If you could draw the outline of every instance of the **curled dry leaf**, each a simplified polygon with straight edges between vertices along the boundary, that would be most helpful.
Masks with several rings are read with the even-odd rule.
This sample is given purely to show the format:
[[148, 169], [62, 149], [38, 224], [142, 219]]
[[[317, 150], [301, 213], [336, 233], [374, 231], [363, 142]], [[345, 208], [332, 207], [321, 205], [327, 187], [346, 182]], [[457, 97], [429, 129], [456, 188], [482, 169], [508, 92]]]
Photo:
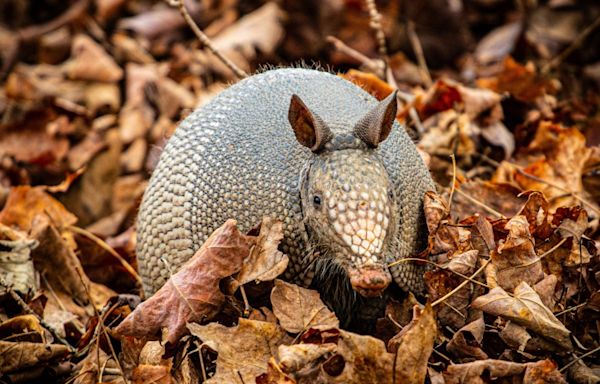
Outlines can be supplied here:
[[505, 318], [525, 327], [535, 332], [539, 335], [559, 345], [566, 350], [572, 350], [572, 345], [569, 337], [570, 332], [554, 315], [542, 302], [537, 293], [526, 283], [523, 282], [514, 289], [514, 296], [510, 295], [499, 286], [491, 290], [486, 294], [475, 299], [471, 305], [475, 308], [480, 309], [487, 313]]
[[25, 232], [29, 232], [32, 227], [33, 219], [40, 214], [48, 215], [54, 225], [60, 228], [63, 228], [76, 223], [78, 218], [68, 211], [61, 203], [45, 192], [44, 187], [17, 186], [11, 189], [5, 205], [2, 211], [0, 211], [0, 222], [6, 225], [16, 227]]
[[117, 65], [112, 56], [108, 55], [102, 47], [88, 36], [83, 34], [79, 34], [74, 38], [72, 48], [72, 58], [69, 62], [65, 63], [65, 68], [69, 78], [76, 80], [83, 80], [105, 82], [116, 82], [122, 79], [123, 75], [123, 70]]
[[251, 249], [249, 257], [243, 260], [242, 268], [235, 278], [234, 283], [233, 290], [237, 289], [238, 285], [243, 285], [252, 281], [269, 281], [274, 279], [286, 270], [289, 260], [288, 256], [277, 249], [283, 237], [283, 222], [268, 217], [264, 217], [261, 224], [260, 229], [255, 246]]
[[206, 345], [218, 353], [216, 373], [207, 383], [230, 383], [239, 382], [240, 375], [244, 383], [252, 383], [257, 376], [267, 371], [268, 360], [276, 353], [277, 346], [283, 342], [287, 336], [283, 329], [276, 324], [240, 318], [238, 326], [228, 328], [217, 323], [211, 323], [203, 326], [195, 323], [187, 324], [191, 334], [197, 337]]
[[339, 74], [339, 76], [357, 85], [379, 100], [385, 99], [394, 89], [387, 83], [374, 74], [364, 72], [354, 69], [350, 69], [349, 71], [343, 74]]
[[486, 382], [484, 378], [511, 378], [524, 384], [545, 383], [567, 384], [565, 380], [557, 369], [556, 363], [550, 360], [545, 360], [529, 363], [518, 363], [500, 360], [480, 360], [470, 363], [450, 365], [444, 373], [445, 384], [482, 384]]
[[0, 340], [0, 361], [3, 361], [0, 365], [0, 374], [4, 374], [31, 367], [50, 361], [64, 358], [69, 352], [68, 348], [64, 345], [60, 344], [50, 344], [27, 342], [22, 341], [16, 342], [4, 341]]
[[26, 295], [37, 290], [38, 284], [32, 259], [30, 255], [32, 249], [38, 246], [38, 242], [32, 239], [28, 239], [24, 234], [0, 223], [0, 280], [2, 283], [0, 286], [0, 297], [5, 291], [5, 286], [7, 285], [17, 292]]
[[246, 237], [239, 232], [235, 220], [228, 220], [225, 224], [215, 231], [184, 267], [170, 278], [164, 286], [150, 298], [139, 306], [115, 329], [118, 334], [148, 338], [158, 335], [163, 328], [168, 329], [163, 339], [174, 344], [186, 331], [186, 322], [205, 321], [210, 319], [218, 313], [225, 300], [225, 295], [219, 290], [219, 282], [224, 278], [230, 276], [240, 270], [243, 259], [249, 255], [250, 245]]
[[412, 320], [400, 333], [390, 340], [388, 344], [395, 355], [395, 364], [396, 370], [394, 374], [396, 382], [402, 383], [417, 384], [424, 383], [427, 373], [427, 363], [432, 352], [437, 333], [437, 325], [431, 305], [428, 303], [422, 311], [418, 306], [414, 307], [414, 316]]
[[[439, 270], [429, 271], [425, 273], [425, 280], [427, 289], [430, 295], [431, 300], [435, 301], [443, 297], [461, 284], [465, 279], [453, 272], [459, 273], [465, 276], [470, 276], [475, 271], [478, 260], [478, 250], [470, 250], [458, 255], [454, 255], [447, 266], [447, 270]], [[462, 328], [465, 322], [470, 301], [473, 294], [472, 283], [468, 283], [463, 287], [452, 295], [444, 300], [437, 311], [437, 315], [439, 322], [443, 325], [448, 325], [456, 329]]]
[[488, 356], [481, 348], [485, 327], [483, 317], [479, 317], [478, 319], [469, 323], [456, 332], [450, 341], [447, 345], [447, 350], [454, 355], [458, 357], [473, 357], [480, 360], [489, 358]]
[[280, 345], [278, 351], [279, 365], [284, 372], [296, 372], [306, 367], [314, 367], [316, 362], [324, 356], [332, 353], [337, 349], [337, 345], [334, 343], [314, 344], [310, 343], [308, 344]]
[[322, 301], [317, 291], [306, 289], [280, 280], [276, 280], [275, 285], [271, 293], [271, 300], [273, 307], [273, 312], [278, 319], [282, 327], [287, 331], [293, 333], [299, 333], [311, 327], [321, 326], [333, 328], [339, 327], [339, 321], [335, 316]]
[[505, 228], [509, 233], [505, 241], [501, 242], [496, 250], [491, 252], [492, 264], [495, 268], [495, 274], [498, 284], [507, 291], [511, 291], [522, 282], [525, 282], [532, 286], [544, 278], [541, 261], [534, 249], [534, 241], [529, 231], [529, 224], [527, 220], [524, 216], [513, 216], [506, 225]]
[[502, 330], [499, 335], [504, 342], [509, 346], [520, 351], [524, 351], [527, 344], [531, 337], [525, 328], [511, 321], [510, 320]]

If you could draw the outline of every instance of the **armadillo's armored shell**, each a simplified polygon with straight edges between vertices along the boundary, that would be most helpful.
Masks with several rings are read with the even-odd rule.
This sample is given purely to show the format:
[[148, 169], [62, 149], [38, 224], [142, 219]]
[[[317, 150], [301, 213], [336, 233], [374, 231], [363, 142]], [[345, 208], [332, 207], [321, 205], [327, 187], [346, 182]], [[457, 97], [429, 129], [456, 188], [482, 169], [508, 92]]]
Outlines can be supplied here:
[[[213, 231], [230, 218], [236, 219], [242, 231], [257, 225], [265, 214], [284, 221], [284, 237], [281, 249], [291, 257], [287, 276], [298, 275], [306, 249], [307, 238], [301, 214], [299, 186], [301, 171], [312, 152], [297, 143], [287, 118], [291, 95], [296, 93], [311, 110], [321, 117], [334, 133], [347, 133], [378, 101], [357, 86], [332, 74], [315, 70], [290, 68], [268, 71], [243, 80], [227, 89], [182, 122], [167, 145], [153, 174], [141, 205], [138, 223], [138, 257], [140, 270], [147, 295], [155, 292], [173, 272], [189, 259]], [[412, 142], [401, 126], [396, 123], [389, 137], [378, 149], [387, 170], [395, 185], [399, 208], [397, 237], [392, 244], [388, 262], [411, 255], [422, 233], [422, 198], [425, 191], [434, 189], [431, 178]], [[404, 288], [418, 289], [422, 286], [420, 268], [409, 263], [402, 263], [391, 269], [395, 281]]]

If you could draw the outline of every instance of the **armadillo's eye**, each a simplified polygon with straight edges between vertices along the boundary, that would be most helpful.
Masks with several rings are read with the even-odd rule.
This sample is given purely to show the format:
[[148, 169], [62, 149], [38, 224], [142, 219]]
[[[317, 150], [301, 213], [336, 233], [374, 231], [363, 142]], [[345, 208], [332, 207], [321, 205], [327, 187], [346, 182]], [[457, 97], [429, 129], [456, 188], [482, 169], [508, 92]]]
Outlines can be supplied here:
[[390, 201], [393, 201], [394, 199], [394, 192], [392, 188], [391, 187], [388, 191], [388, 197]]
[[313, 198], [313, 203], [314, 207], [318, 209], [319, 208], [321, 207], [321, 197], [317, 195], [314, 195]]

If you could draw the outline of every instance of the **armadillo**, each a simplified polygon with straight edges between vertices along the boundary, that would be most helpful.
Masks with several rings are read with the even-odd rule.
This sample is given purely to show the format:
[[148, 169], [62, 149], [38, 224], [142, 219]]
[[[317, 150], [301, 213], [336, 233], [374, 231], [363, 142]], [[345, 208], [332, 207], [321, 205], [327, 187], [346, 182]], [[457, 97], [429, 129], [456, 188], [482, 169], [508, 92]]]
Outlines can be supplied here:
[[285, 68], [265, 71], [238, 82], [192, 113], [180, 124], [168, 142], [151, 177], [139, 211], [137, 257], [146, 295], [151, 295], [198, 250], [210, 234], [230, 218], [236, 219], [241, 231], [255, 227], [265, 215], [282, 221], [284, 234], [280, 249], [290, 257], [284, 279], [319, 290], [324, 301], [341, 317], [351, 316], [366, 302], [377, 299], [392, 281], [405, 290], [421, 292], [423, 288], [423, 265], [406, 261], [389, 268], [390, 262], [415, 255], [427, 236], [422, 205], [424, 192], [435, 189], [429, 172], [410, 137], [396, 121], [396, 92], [379, 102], [359, 86], [329, 72], [302, 68]]

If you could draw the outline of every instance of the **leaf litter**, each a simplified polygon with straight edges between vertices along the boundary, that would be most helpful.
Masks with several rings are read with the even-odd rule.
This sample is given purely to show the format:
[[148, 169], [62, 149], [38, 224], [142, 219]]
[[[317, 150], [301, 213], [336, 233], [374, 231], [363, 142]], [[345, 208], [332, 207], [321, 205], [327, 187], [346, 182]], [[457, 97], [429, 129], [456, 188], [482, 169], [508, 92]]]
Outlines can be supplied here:
[[[178, 10], [165, 2], [104, 0], [57, 3], [9, 2], [0, 6], [0, 302], [0, 380], [14, 383], [31, 381], [87, 383], [106, 382], [383, 383], [600, 382], [600, 266], [598, 257], [600, 106], [596, 5], [549, 1], [522, 8], [498, 3], [465, 7], [449, 2], [428, 2], [419, 8], [409, 2], [375, 2], [381, 18], [379, 27], [369, 19], [368, 1], [298, 3], [225, 0], [185, 2], [188, 11], [221, 52], [250, 74], [267, 64], [290, 65], [302, 59], [323, 63], [381, 100], [398, 87], [401, 99], [397, 117], [413, 138], [438, 187], [425, 196], [424, 213], [429, 234], [425, 251], [410, 258], [428, 263], [425, 298], [396, 292], [387, 301], [386, 314], [367, 335], [340, 328], [340, 321], [314, 291], [277, 279], [287, 267], [288, 257], [277, 248], [283, 236], [281, 223], [266, 216], [250, 234], [239, 233], [233, 219], [219, 228], [181, 271], [175, 271], [163, 289], [144, 301], [137, 273], [135, 219], [141, 196], [165, 142], [182, 119], [237, 79], [228, 67], [194, 37]], [[388, 56], [383, 62], [372, 25], [386, 35]]]

